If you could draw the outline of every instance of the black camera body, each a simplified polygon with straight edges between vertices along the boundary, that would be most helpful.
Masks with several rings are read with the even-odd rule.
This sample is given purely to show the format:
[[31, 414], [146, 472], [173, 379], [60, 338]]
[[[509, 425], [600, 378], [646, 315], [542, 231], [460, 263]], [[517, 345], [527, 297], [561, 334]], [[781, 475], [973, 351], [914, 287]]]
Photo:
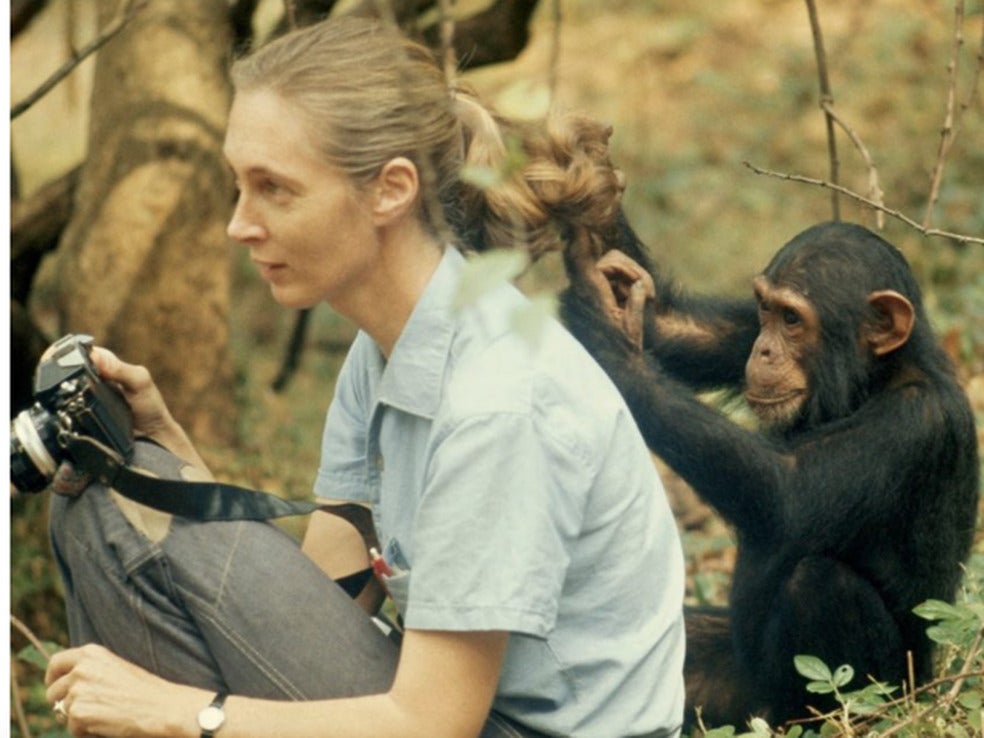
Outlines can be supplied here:
[[73, 460], [66, 451], [69, 440], [75, 436], [85, 436], [94, 439], [118, 454], [125, 463], [131, 461], [134, 445], [132, 413], [126, 401], [116, 388], [102, 380], [90, 358], [92, 338], [86, 335], [70, 334], [61, 338], [47, 350], [36, 370], [33, 392], [35, 403], [16, 417], [11, 426], [11, 482], [21, 492], [39, 492], [47, 487], [62, 460]]

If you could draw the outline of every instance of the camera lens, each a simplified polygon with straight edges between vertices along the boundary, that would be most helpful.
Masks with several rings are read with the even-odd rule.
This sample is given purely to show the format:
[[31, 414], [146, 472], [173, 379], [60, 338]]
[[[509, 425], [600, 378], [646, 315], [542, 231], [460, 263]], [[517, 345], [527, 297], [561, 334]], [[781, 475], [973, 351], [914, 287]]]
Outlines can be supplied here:
[[56, 456], [60, 455], [56, 437], [57, 429], [54, 417], [38, 404], [16, 415], [11, 425], [11, 452], [10, 471], [11, 481], [20, 492], [41, 492], [49, 483], [57, 468]]

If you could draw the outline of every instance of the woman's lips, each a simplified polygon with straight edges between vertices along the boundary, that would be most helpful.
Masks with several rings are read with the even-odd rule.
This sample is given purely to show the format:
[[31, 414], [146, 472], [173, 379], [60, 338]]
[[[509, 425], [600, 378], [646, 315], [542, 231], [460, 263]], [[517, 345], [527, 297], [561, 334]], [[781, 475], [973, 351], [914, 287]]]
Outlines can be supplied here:
[[254, 260], [261, 277], [265, 280], [270, 281], [274, 281], [278, 275], [286, 268], [285, 264], [279, 263], [265, 262]]

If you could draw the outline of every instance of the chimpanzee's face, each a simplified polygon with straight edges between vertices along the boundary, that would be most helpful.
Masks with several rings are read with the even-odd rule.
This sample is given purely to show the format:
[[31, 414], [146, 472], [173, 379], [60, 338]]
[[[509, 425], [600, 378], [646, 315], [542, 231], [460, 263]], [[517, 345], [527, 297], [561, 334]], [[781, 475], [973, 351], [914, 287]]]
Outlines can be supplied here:
[[790, 426], [798, 416], [809, 396], [810, 388], [805, 363], [820, 344], [820, 327], [816, 310], [805, 296], [791, 287], [774, 285], [762, 275], [753, 282], [759, 308], [760, 332], [746, 364], [746, 400], [762, 424], [768, 428], [781, 429]]

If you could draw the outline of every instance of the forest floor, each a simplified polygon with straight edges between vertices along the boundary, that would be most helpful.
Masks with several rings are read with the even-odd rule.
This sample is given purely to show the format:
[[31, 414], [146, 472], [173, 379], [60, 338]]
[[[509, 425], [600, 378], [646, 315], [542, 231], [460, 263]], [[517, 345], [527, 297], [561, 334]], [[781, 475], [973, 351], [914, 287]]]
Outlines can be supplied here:
[[[550, 104], [585, 112], [613, 124], [612, 157], [627, 173], [626, 212], [659, 261], [691, 289], [743, 295], [754, 275], [780, 245], [807, 226], [831, 217], [830, 190], [755, 174], [744, 163], [822, 180], [830, 176], [826, 134], [818, 100], [816, 60], [805, 4], [800, 0], [606, 0], [564, 0], [557, 34], [548, 0], [543, 0], [530, 45], [516, 61], [468, 73], [463, 78], [507, 114], [537, 116]], [[927, 0], [825, 0], [819, 7], [836, 110], [864, 142], [875, 163], [887, 206], [922, 222], [946, 112], [954, 18], [951, 4]], [[299, 369], [283, 393], [271, 390], [295, 316], [276, 305], [248, 265], [236, 260], [233, 334], [240, 404], [240, 439], [233, 447], [201, 449], [219, 477], [293, 497], [309, 496], [318, 457], [321, 428], [334, 377], [353, 328], [326, 307], [316, 308]], [[979, 436], [984, 446], [984, 247], [925, 237], [895, 218], [888, 218], [882, 234], [906, 253], [923, 286], [934, 323], [954, 358], [978, 417]], [[77, 78], [12, 126], [12, 148], [28, 191], [75, 164], [84, 153], [86, 81], [84, 68]], [[977, 237], [984, 236], [984, 90], [963, 113], [932, 222], [940, 228]], [[723, 603], [734, 558], [734, 543], [727, 528], [666, 471], [667, 485], [678, 511], [690, 573], [689, 601]], [[22, 553], [12, 567], [12, 608], [47, 637], [63, 640], [64, 630], [47, 554], [36, 533], [43, 516], [23, 516], [12, 521], [12, 540]], [[11, 98], [16, 100], [61, 59], [64, 42], [57, 25], [48, 44], [20, 42], [12, 48]], [[957, 99], [968, 101], [984, 14], [981, 0], [968, 0]], [[865, 195], [871, 173], [844, 133], [839, 135], [842, 184]], [[523, 282], [530, 291], [556, 289], [560, 283], [556, 263], [549, 260]], [[876, 228], [873, 213], [842, 197], [842, 217]], [[984, 531], [975, 542], [975, 565], [984, 571]], [[304, 522], [283, 523], [300, 536]]]

